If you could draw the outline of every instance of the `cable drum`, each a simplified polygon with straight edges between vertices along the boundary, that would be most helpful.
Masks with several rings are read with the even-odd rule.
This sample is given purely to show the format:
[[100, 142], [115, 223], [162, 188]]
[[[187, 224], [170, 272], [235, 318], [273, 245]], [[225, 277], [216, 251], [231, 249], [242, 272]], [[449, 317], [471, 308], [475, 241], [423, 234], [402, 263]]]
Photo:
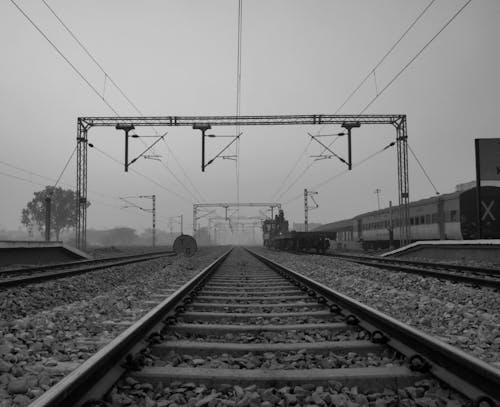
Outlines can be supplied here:
[[190, 257], [194, 255], [197, 250], [197, 245], [196, 241], [192, 236], [188, 235], [179, 235], [175, 240], [173, 245], [173, 249], [178, 255], [182, 254], [186, 257]]

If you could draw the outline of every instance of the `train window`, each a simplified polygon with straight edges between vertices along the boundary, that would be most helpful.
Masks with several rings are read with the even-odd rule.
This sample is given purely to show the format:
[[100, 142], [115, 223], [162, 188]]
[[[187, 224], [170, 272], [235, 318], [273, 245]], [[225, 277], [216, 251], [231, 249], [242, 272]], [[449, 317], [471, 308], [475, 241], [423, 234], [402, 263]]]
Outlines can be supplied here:
[[419, 218], [420, 217], [416, 216], [414, 222], [415, 225], [419, 225]]
[[431, 223], [437, 223], [437, 213], [433, 213], [431, 216]]
[[450, 221], [452, 222], [456, 222], [457, 220], [457, 211], [455, 210], [451, 210], [450, 213]]
[[420, 224], [424, 224], [425, 222], [425, 216], [422, 215], [420, 218]]
[[426, 224], [430, 224], [431, 222], [431, 216], [432, 215], [429, 214], [425, 215], [425, 222]]
[[410, 225], [414, 225], [414, 219], [412, 216], [410, 219]]

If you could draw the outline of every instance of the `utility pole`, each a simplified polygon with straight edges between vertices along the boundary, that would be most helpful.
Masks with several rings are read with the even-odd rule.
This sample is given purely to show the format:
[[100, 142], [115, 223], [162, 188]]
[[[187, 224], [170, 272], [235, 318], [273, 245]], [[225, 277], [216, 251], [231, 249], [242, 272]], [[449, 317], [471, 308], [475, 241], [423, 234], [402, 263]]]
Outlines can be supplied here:
[[152, 195], [152, 231], [153, 249], [156, 245], [156, 195]]
[[380, 210], [380, 197], [381, 189], [377, 188], [374, 192], [377, 196], [378, 210]]
[[51, 197], [52, 196], [48, 195], [45, 198], [45, 241], [48, 242], [50, 241], [51, 225]]
[[389, 245], [390, 249], [394, 249], [394, 231], [393, 216], [393, 212], [392, 201], [389, 201]]
[[[309, 191], [306, 189], [304, 189], [304, 212], [305, 216], [304, 221], [304, 231], [308, 233], [308, 213], [309, 209], [315, 209], [319, 207], [317, 203], [314, 199], [313, 195], [317, 195], [318, 193], [319, 192]], [[308, 202], [308, 197], [310, 196], [315, 205], [316, 206], [309, 207]]]
[[142, 195], [137, 197], [142, 198], [151, 199], [152, 201], [152, 209], [150, 210], [145, 209], [141, 208], [143, 211], [150, 212], [152, 213], [152, 247], [156, 247], [156, 195]]

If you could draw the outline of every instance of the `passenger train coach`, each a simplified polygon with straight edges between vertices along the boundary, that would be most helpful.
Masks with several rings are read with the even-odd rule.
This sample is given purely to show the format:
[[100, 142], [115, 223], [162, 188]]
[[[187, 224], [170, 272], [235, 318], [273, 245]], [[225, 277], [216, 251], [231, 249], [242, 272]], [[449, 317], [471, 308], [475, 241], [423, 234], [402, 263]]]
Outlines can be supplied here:
[[[410, 233], [412, 241], [431, 240], [450, 240], [477, 239], [476, 187], [416, 201], [410, 203]], [[331, 248], [362, 249], [388, 248], [391, 244], [396, 248], [399, 244], [400, 236], [399, 206], [391, 207], [362, 214], [351, 219], [343, 220], [327, 224], [315, 229], [314, 232], [327, 232], [335, 236]], [[481, 206], [482, 238], [489, 239], [500, 239], [500, 187], [490, 186], [482, 186], [481, 191]]]

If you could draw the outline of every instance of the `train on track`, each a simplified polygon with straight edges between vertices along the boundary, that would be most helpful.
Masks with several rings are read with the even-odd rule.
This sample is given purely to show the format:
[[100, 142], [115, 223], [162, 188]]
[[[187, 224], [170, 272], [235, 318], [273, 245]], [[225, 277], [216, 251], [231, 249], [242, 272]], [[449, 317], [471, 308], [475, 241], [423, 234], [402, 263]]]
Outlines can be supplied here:
[[[281, 250], [303, 251], [313, 249], [320, 253], [324, 252], [331, 246], [338, 249], [368, 250], [373, 249], [385, 249], [399, 246], [400, 234], [399, 207], [395, 206], [361, 214], [352, 218], [329, 223], [319, 227], [310, 232], [288, 232], [288, 223], [284, 218], [282, 210], [274, 219], [269, 219], [263, 222], [264, 243], [266, 247]], [[410, 231], [411, 241], [440, 240], [466, 240], [477, 239], [476, 187], [471, 184], [457, 185], [457, 191], [411, 202], [410, 207]], [[481, 222], [483, 239], [500, 239], [500, 186], [481, 186]]]
[[[416, 201], [410, 203], [410, 231], [411, 241], [440, 240], [466, 240], [477, 239], [476, 188], [468, 184], [469, 188], [458, 186], [455, 192], [436, 196]], [[382, 249], [392, 247], [398, 247], [400, 237], [399, 218], [399, 207], [395, 206], [358, 215], [353, 218], [330, 223], [317, 228], [314, 232], [326, 232], [334, 234], [337, 248], [356, 249]], [[495, 186], [482, 186], [481, 191], [481, 205], [482, 239], [500, 239], [500, 188]]]
[[304, 251], [314, 250], [318, 253], [325, 253], [330, 245], [330, 239], [334, 239], [337, 234], [329, 232], [297, 232], [288, 230], [288, 222], [284, 217], [284, 213], [281, 209], [274, 219], [266, 219], [263, 223], [262, 227], [263, 231], [263, 242], [265, 247], [277, 250]]

